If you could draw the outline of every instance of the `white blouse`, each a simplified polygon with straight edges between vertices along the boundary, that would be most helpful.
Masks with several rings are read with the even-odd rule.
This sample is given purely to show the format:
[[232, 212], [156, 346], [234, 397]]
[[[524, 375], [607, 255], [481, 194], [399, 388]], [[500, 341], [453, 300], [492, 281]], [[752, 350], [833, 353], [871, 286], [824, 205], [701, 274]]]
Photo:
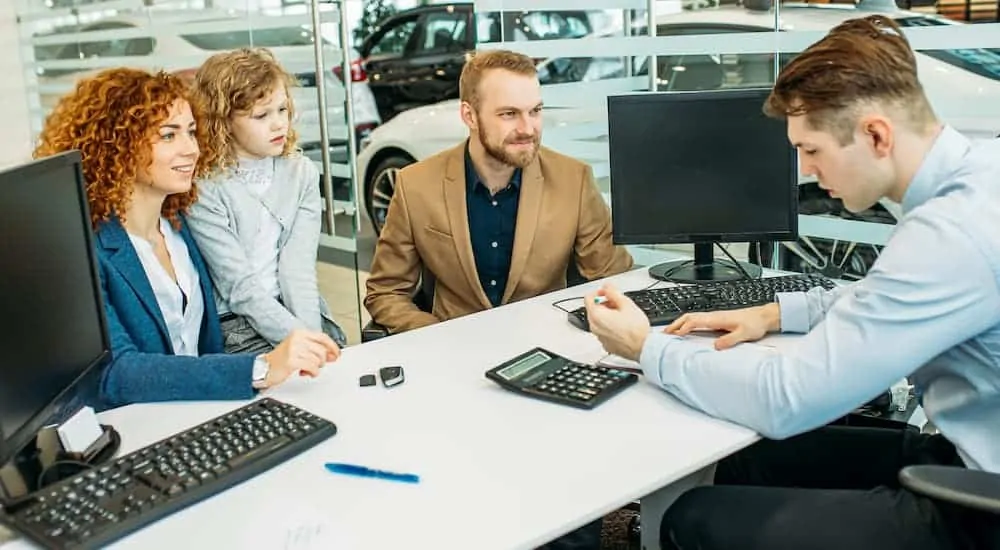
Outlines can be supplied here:
[[176, 283], [157, 258], [151, 243], [142, 238], [129, 234], [130, 239], [138, 255], [152, 288], [170, 336], [175, 355], [197, 356], [202, 322], [204, 314], [204, 299], [201, 291], [199, 275], [193, 265], [186, 243], [178, 232], [174, 230], [169, 221], [161, 217], [160, 228], [177, 279]]
[[272, 297], [280, 297], [280, 289], [278, 278], [279, 243], [282, 227], [278, 220], [261, 199], [274, 183], [275, 163], [273, 156], [258, 160], [240, 159], [236, 172], [243, 180], [249, 193], [260, 200], [258, 231], [254, 239], [255, 244], [254, 252], [249, 259], [258, 282]]

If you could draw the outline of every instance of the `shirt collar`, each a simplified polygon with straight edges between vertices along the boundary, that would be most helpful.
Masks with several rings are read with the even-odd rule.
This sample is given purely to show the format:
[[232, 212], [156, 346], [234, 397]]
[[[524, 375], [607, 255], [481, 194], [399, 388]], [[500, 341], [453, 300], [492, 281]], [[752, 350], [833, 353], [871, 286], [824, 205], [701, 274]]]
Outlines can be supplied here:
[[954, 170], [959, 164], [970, 148], [970, 140], [950, 126], [945, 125], [904, 193], [901, 205], [904, 213], [908, 213], [934, 196], [937, 192], [940, 186], [947, 183], [946, 174]]
[[[477, 172], [472, 161], [469, 149], [469, 143], [467, 139], [464, 154], [465, 171], [467, 190], [473, 192], [480, 187], [485, 190], [489, 190]], [[512, 175], [509, 183], [515, 190], [519, 190], [522, 178], [522, 168], [516, 168]]]

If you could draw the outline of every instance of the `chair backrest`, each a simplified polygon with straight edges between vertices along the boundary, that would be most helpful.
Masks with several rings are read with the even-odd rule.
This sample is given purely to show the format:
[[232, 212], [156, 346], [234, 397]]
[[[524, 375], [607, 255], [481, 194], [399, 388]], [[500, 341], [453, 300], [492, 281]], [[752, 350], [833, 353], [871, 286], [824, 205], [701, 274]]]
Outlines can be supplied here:
[[576, 258], [574, 255], [569, 263], [566, 276], [567, 283], [567, 287], [571, 287], [588, 282], [588, 280], [581, 275], [577, 266]]
[[413, 297], [414, 304], [422, 311], [430, 313], [433, 308], [434, 290], [436, 282], [435, 278], [432, 272], [426, 268], [422, 268], [421, 273], [421, 277], [416, 292]]

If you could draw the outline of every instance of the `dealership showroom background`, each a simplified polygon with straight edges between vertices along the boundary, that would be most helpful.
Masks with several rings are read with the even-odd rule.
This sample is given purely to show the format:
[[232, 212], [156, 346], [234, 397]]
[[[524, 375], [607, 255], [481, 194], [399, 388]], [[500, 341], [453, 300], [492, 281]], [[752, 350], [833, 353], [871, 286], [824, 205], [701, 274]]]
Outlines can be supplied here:
[[[321, 34], [329, 155], [322, 155], [311, 3], [305, 0], [7, 0], [0, 5], [4, 102], [0, 105], [6, 122], [0, 164], [9, 165], [27, 160], [46, 113], [80, 76], [111, 66], [161, 67], [178, 71], [191, 70], [214, 52], [246, 45], [272, 46], [283, 64], [306, 85], [297, 90], [301, 145], [331, 179], [334, 223], [324, 223], [319, 269], [321, 289], [351, 342], [358, 342], [368, 315], [360, 301], [381, 221], [386, 213], [394, 170], [462, 141], [466, 131], [457, 114], [458, 74], [466, 50], [501, 46], [538, 58], [546, 111], [543, 144], [589, 163], [610, 204], [606, 103], [608, 95], [652, 89], [647, 67], [650, 50], [676, 53], [658, 56], [655, 89], [662, 91], [768, 86], [774, 79], [773, 33], [782, 32], [782, 64], [843, 17], [885, 9], [907, 24], [914, 48], [921, 51], [921, 77], [938, 114], [965, 132], [979, 135], [1000, 134], [1000, 39], [995, 2], [902, 0], [862, 0], [859, 4], [785, 3], [772, 10], [720, 0], [484, 0], [468, 3], [373, 0], [318, 3]], [[763, 247], [761, 257], [795, 271], [817, 271], [854, 280], [865, 273], [889, 234], [898, 212], [890, 203], [853, 216], [804, 177], [800, 187], [800, 237], [797, 242], [730, 245], [733, 253], [744, 258]], [[657, 263], [663, 249], [685, 249], [685, 245], [639, 245], [630, 247], [639, 265]], [[342, 35], [347, 38], [352, 93], [348, 99], [344, 85]], [[347, 102], [354, 105], [355, 148], [347, 144]], [[359, 172], [354, 152], [370, 147], [380, 149]], [[427, 37], [422, 44], [406, 45], [414, 33], [451, 36], [445, 45]], [[697, 67], [722, 67], [721, 76], [699, 82]], [[635, 40], [649, 29], [651, 6], [657, 30], [656, 42]], [[445, 73], [426, 77], [426, 65], [446, 59]], [[760, 31], [748, 41], [728, 42], [726, 33]], [[408, 18], [397, 14], [416, 9], [420, 15]], [[411, 124], [422, 127], [420, 134], [405, 131]]]
[[[467, 2], [420, 0], [0, 0], [0, 117], [5, 131], [0, 136], [0, 169], [28, 162], [46, 116], [62, 95], [72, 91], [77, 80], [109, 67], [160, 68], [190, 76], [211, 54], [244, 46], [267, 46], [299, 83], [293, 91], [300, 148], [317, 165], [324, 210], [317, 269], [320, 290], [351, 345], [361, 344], [363, 328], [372, 320], [363, 304], [365, 284], [399, 169], [462, 142], [469, 134], [459, 115], [458, 80], [467, 52], [503, 48], [523, 53], [536, 60], [544, 100], [542, 145], [588, 163], [604, 199], [611, 205], [614, 185], [609, 156], [608, 98], [636, 91], [674, 92], [771, 87], [779, 70], [843, 19], [882, 12], [900, 23], [917, 54], [919, 76], [934, 109], [941, 119], [971, 138], [1000, 137], [1000, 4], [995, 0], [821, 0], [798, 2], [775, 0], [475, 0]], [[899, 205], [885, 199], [864, 212], [849, 212], [809, 177], [799, 176], [797, 239], [723, 243], [736, 259], [790, 271], [812, 273], [849, 281], [861, 279], [879, 256], [902, 213]], [[605, 548], [636, 548], [636, 509], [625, 507], [607, 517], [604, 535]], [[650, 266], [693, 250], [688, 243], [626, 243], [637, 266]], [[724, 164], [735, 152], [720, 146], [711, 156]]]

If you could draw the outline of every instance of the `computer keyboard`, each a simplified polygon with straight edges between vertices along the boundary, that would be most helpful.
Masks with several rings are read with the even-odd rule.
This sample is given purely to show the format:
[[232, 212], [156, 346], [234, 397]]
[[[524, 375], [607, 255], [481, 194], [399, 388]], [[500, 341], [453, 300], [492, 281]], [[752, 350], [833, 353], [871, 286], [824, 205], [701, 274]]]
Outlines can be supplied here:
[[[630, 298], [645, 312], [652, 325], [664, 325], [672, 322], [685, 313], [739, 309], [773, 302], [776, 293], [803, 291], [816, 287], [831, 289], [836, 285], [833, 280], [817, 274], [794, 274], [784, 276], [716, 282], [632, 291], [624, 293]], [[568, 312], [568, 321], [582, 330], [589, 330], [585, 307]]]
[[44, 488], [17, 504], [9, 505], [3, 521], [23, 535], [49, 549], [83, 549], [103, 546], [160, 519], [244, 481], [288, 460], [334, 435], [338, 429], [333, 423], [291, 405], [269, 398], [264, 398], [127, 455]]

